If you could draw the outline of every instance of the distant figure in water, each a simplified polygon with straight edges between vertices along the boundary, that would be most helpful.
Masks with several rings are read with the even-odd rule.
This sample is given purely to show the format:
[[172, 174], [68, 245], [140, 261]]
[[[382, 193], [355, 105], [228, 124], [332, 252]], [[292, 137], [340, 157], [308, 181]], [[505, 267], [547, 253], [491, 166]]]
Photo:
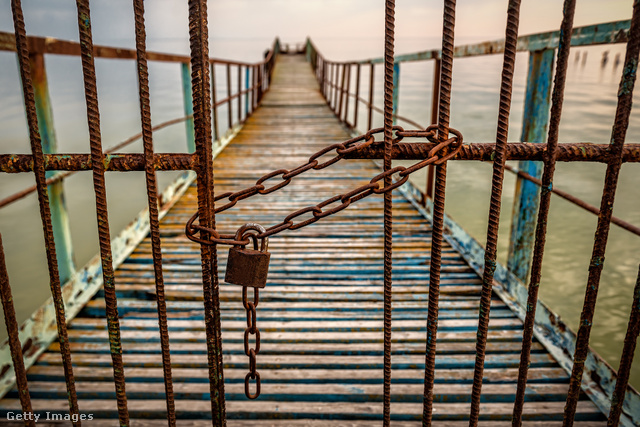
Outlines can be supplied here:
[[587, 52], [585, 52], [587, 51], [583, 52], [582, 59], [582, 64], [581, 62], [582, 67], [584, 67], [586, 63], [587, 57]]
[[608, 57], [609, 51], [604, 51], [602, 55], [601, 66], [601, 68], [604, 68], [606, 65], [608, 61]]
[[619, 53], [617, 53], [614, 60], [614, 69], [618, 69], [616, 68], [619, 66], [621, 59], [621, 54]]

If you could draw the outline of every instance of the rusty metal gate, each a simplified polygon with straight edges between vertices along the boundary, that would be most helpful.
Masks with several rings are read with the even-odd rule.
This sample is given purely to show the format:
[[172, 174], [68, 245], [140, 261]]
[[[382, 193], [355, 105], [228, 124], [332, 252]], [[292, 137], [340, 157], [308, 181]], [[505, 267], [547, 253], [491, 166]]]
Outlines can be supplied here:
[[[232, 193], [215, 195], [213, 181], [213, 140], [218, 138], [216, 107], [237, 100], [238, 123], [241, 119], [241, 96], [254, 110], [268, 86], [279, 46], [277, 42], [264, 61], [258, 64], [217, 61], [227, 67], [228, 98], [220, 101], [212, 100], [208, 37], [206, 0], [189, 0], [190, 58], [153, 58], [191, 63], [195, 154], [155, 154], [153, 150], [143, 0], [134, 0], [138, 81], [144, 154], [107, 155], [102, 148], [94, 59], [96, 55], [122, 57], [131, 54], [94, 48], [92, 40], [89, 0], [77, 0], [80, 44], [74, 46], [41, 44], [26, 35], [20, 0], [12, 0], [15, 36], [30, 136], [32, 155], [0, 155], [0, 169], [4, 172], [34, 171], [45, 240], [52, 296], [71, 414], [79, 414], [63, 296], [47, 186], [63, 178], [47, 179], [44, 172], [92, 170], [97, 210], [101, 263], [112, 361], [120, 425], [129, 425], [129, 421], [105, 187], [105, 171], [145, 171], [168, 421], [170, 426], [176, 423], [158, 217], [156, 170], [191, 170], [197, 173], [198, 210], [186, 226], [187, 236], [201, 243], [202, 288], [204, 301], [211, 408], [214, 425], [225, 425], [225, 409], [217, 254], [217, 245], [245, 245], [283, 231], [298, 229], [347, 208], [350, 204], [373, 194], [384, 194], [384, 425], [390, 424], [392, 256], [392, 190], [404, 184], [412, 172], [427, 167], [435, 171], [427, 193], [433, 204], [433, 225], [424, 381], [423, 425], [431, 425], [438, 322], [438, 311], [447, 160], [480, 160], [493, 162], [491, 201], [483, 274], [470, 419], [470, 426], [478, 423], [492, 288], [496, 269], [497, 237], [506, 159], [543, 160], [544, 170], [540, 184], [542, 191], [535, 236], [517, 392], [513, 413], [513, 425], [521, 424], [550, 201], [556, 161], [586, 161], [607, 163], [607, 169], [584, 304], [573, 357], [573, 366], [563, 424], [572, 426], [582, 379], [619, 172], [623, 162], [640, 162], [640, 148], [623, 145], [628, 125], [640, 47], [640, 1], [634, 1], [633, 16], [628, 34], [627, 50], [610, 145], [559, 144], [558, 133], [573, 24], [575, 0], [566, 0], [560, 34], [547, 144], [508, 143], [507, 138], [515, 57], [518, 44], [519, 0], [509, 0], [496, 143], [463, 145], [463, 136], [449, 125], [454, 49], [455, 0], [444, 0], [443, 49], [433, 54], [438, 71], [437, 112], [430, 127], [407, 131], [394, 123], [394, 0], [386, 0], [384, 72], [384, 128], [371, 129], [373, 71], [368, 100], [360, 99], [357, 86], [355, 100], [369, 105], [368, 133], [325, 148], [294, 170], [279, 169], [258, 179], [254, 186]], [[384, 171], [363, 186], [292, 213], [279, 224], [247, 234], [224, 234], [217, 230], [215, 216], [247, 197], [275, 192], [306, 171], [327, 168], [339, 160], [353, 158], [382, 159]], [[33, 63], [48, 49], [59, 49], [81, 53], [91, 150], [91, 154], [44, 154], [35, 90], [38, 86]], [[343, 98], [351, 96], [344, 80], [352, 64], [326, 61], [309, 42], [306, 50], [324, 95], [339, 117], [347, 119], [347, 108], [343, 109]], [[0, 284], [13, 361], [23, 412], [32, 412], [22, 350], [2, 252], [0, 256]], [[637, 287], [608, 424], [617, 425], [621, 413], [640, 321], [640, 283]], [[256, 397], [260, 391], [260, 377], [254, 362], [259, 351], [259, 332], [256, 323], [257, 290], [254, 301], [248, 301], [245, 287], [244, 300], [248, 318], [244, 349], [252, 364], [245, 380], [247, 396]], [[240, 77], [245, 68], [247, 86], [232, 94], [229, 69], [236, 66]], [[419, 161], [409, 167], [391, 165], [392, 159], [413, 159]], [[249, 335], [256, 336], [255, 348], [249, 348]], [[309, 213], [310, 218], [295, 223], [293, 219]], [[229, 128], [233, 125], [232, 111], [228, 110]], [[429, 140], [408, 143], [403, 140], [412, 138]], [[269, 179], [279, 179], [276, 184], [266, 185]], [[325, 161], [321, 156], [337, 154]], [[256, 393], [249, 391], [255, 381]], [[215, 208], [220, 199], [226, 204]]]

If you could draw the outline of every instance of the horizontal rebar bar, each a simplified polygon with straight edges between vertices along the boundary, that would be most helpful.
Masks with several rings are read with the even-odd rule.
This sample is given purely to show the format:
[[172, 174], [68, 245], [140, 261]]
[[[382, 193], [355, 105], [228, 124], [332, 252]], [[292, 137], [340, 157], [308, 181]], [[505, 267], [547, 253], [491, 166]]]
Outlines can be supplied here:
[[[573, 162], [577, 161], [607, 163], [609, 156], [609, 144], [571, 143], [558, 145], [558, 162]], [[89, 154], [45, 154], [45, 169], [49, 171], [53, 170], [66, 171], [90, 171], [92, 166]], [[196, 170], [197, 159], [193, 154], [175, 153], [155, 153], [154, 158], [154, 166], [158, 171]], [[144, 171], [144, 157], [142, 153], [122, 153], [104, 155], [105, 171]], [[428, 158], [428, 153], [435, 147], [434, 143], [399, 143], [394, 144], [392, 155], [393, 160], [417, 160]], [[507, 147], [507, 160], [542, 160], [547, 144], [538, 143], [510, 143]], [[495, 150], [495, 143], [472, 143], [463, 145], [462, 150], [450, 160], [460, 160], [491, 161]], [[11, 173], [31, 172], [33, 168], [33, 156], [26, 154], [0, 154], [0, 172]], [[382, 143], [375, 143], [368, 147], [346, 155], [346, 159], [381, 159], [383, 150]], [[640, 144], [627, 144], [623, 150], [623, 162], [635, 163], [640, 162]]]

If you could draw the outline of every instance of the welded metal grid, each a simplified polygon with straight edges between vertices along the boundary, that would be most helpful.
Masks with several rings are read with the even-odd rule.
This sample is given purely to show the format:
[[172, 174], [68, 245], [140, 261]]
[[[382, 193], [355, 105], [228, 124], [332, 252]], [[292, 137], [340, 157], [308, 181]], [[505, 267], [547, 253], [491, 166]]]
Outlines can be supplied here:
[[[238, 98], [238, 120], [240, 120], [241, 94], [251, 94], [253, 108], [259, 103], [262, 91], [266, 90], [277, 49], [277, 44], [263, 63], [252, 65], [253, 86], [231, 96], [230, 63], [226, 63], [228, 98], [220, 102], [212, 101], [206, 0], [190, 0], [189, 5], [189, 26], [191, 41], [191, 81], [195, 143], [195, 154], [154, 154], [151, 136], [147, 73], [143, 1], [135, 0], [136, 45], [144, 153], [106, 156], [101, 141], [90, 15], [88, 0], [77, 0], [80, 47], [82, 61], [91, 149], [91, 155], [44, 155], [41, 144], [30, 65], [30, 49], [33, 45], [26, 36], [20, 0], [12, 0], [12, 9], [15, 26], [15, 47], [18, 54], [32, 150], [31, 156], [4, 155], [0, 163], [4, 172], [34, 171], [45, 239], [50, 276], [71, 414], [79, 413], [67, 336], [65, 312], [54, 242], [45, 170], [93, 170], [108, 325], [120, 424], [129, 424], [109, 232], [104, 176], [106, 170], [144, 170], [146, 174], [151, 234], [169, 425], [176, 425], [162, 276], [162, 263], [158, 225], [156, 170], [193, 170], [197, 173], [200, 238], [207, 240], [208, 230], [216, 230], [215, 219], [212, 156], [212, 142], [217, 133], [216, 105]], [[557, 136], [572, 29], [575, 0], [566, 0], [560, 38], [548, 141], [547, 145], [506, 144], [517, 35], [520, 0], [510, 0], [509, 5], [496, 144], [468, 144], [453, 159], [492, 159], [494, 167], [479, 322], [470, 424], [476, 426], [478, 419], [491, 293], [496, 265], [496, 246], [503, 177], [506, 159], [543, 160], [542, 195], [537, 226], [519, 378], [513, 419], [515, 425], [520, 425], [544, 244], [554, 168], [557, 160], [607, 162], [607, 169], [584, 305], [575, 349], [573, 370], [565, 411], [564, 425], [572, 425], [579, 393], [600, 276], [602, 269], [618, 175], [623, 161], [640, 161], [638, 148], [624, 146], [640, 46], [640, 2], [635, 2], [617, 108], [611, 146], [573, 145], [558, 144]], [[393, 158], [421, 158], [449, 137], [449, 114], [454, 48], [455, 0], [445, 0], [442, 51], [436, 54], [438, 75], [437, 142], [416, 144], [394, 143], [393, 124], [394, 64], [394, 1], [387, 0], [385, 12], [384, 101], [384, 142], [348, 154], [347, 158], [383, 158], [385, 171], [390, 171]], [[201, 255], [208, 361], [213, 424], [223, 425], [225, 421], [224, 384], [218, 290], [216, 245], [202, 244]], [[427, 328], [423, 425], [431, 425], [435, 352], [437, 341], [439, 287], [441, 252], [443, 238], [446, 166], [445, 162], [435, 166], [433, 198], [433, 231]], [[340, 117], [348, 115], [348, 102], [343, 110], [343, 99], [348, 99], [351, 65], [328, 62], [312, 47], [309, 53], [324, 95]], [[390, 423], [390, 358], [392, 285], [391, 278], [392, 216], [390, 192], [385, 192], [385, 311], [384, 425]], [[0, 258], [0, 286], [23, 411], [30, 412], [30, 401], [18, 334], [4, 262]], [[609, 420], [610, 425], [618, 424], [638, 326], [639, 284], [636, 289], [630, 325]], [[369, 91], [369, 124], [371, 128], [373, 83]], [[392, 185], [391, 173], [384, 176], [384, 187]], [[228, 120], [231, 127], [234, 118], [229, 107]], [[250, 64], [235, 64], [241, 76], [241, 67]], [[373, 61], [370, 75], [373, 82]]]

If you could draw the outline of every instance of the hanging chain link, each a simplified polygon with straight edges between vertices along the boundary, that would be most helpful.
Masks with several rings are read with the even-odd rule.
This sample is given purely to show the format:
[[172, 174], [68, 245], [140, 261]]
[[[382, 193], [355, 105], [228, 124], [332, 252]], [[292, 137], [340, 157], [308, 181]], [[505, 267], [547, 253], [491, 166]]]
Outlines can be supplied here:
[[[245, 395], [250, 399], [255, 399], [260, 395], [261, 389], [261, 382], [260, 375], [256, 369], [256, 357], [260, 350], [260, 332], [257, 326], [257, 317], [256, 308], [259, 302], [259, 289], [254, 287], [254, 296], [253, 301], [248, 301], [248, 287], [242, 287], [242, 299], [243, 305], [246, 311], [247, 319], [247, 327], [244, 333], [244, 352], [249, 358], [249, 371], [245, 377], [244, 385], [245, 389]], [[256, 390], [254, 394], [250, 392], [250, 380], [256, 380]], [[255, 347], [251, 348], [250, 335], [255, 335]]]
[[[437, 145], [428, 153], [428, 158], [408, 167], [398, 166], [390, 169], [372, 178], [370, 182], [349, 192], [332, 197], [314, 206], [305, 207], [290, 214], [280, 223], [268, 228], [263, 232], [255, 235], [255, 238], [262, 239], [289, 229], [294, 230], [304, 227], [345, 209], [352, 203], [374, 194], [383, 194], [401, 186], [408, 180], [409, 175], [431, 164], [439, 165], [453, 157], [462, 149], [463, 135], [457, 130], [449, 128], [450, 137], [440, 143], [437, 133], [437, 125], [432, 125], [423, 130], [405, 130], [399, 126], [392, 127], [396, 136], [393, 142], [397, 143], [404, 138], [426, 138]], [[383, 132], [385, 128], [375, 128], [364, 134], [340, 143], [333, 144], [322, 149], [310, 157], [307, 163], [290, 170], [281, 169], [268, 173], [256, 181], [255, 185], [236, 192], [227, 192], [215, 197], [214, 202], [227, 198], [229, 202], [215, 209], [216, 214], [235, 206], [238, 201], [260, 194], [270, 194], [288, 185], [293, 178], [311, 169], [321, 170], [343, 159], [348, 154], [371, 145], [375, 142], [375, 135]], [[198, 217], [198, 211], [188, 221], [185, 228], [186, 235], [191, 240], [202, 244], [213, 245], [218, 244], [236, 246], [243, 246], [248, 244], [250, 240], [238, 240], [234, 234], [221, 234], [217, 230], [194, 223]], [[379, 183], [387, 177], [397, 174], [397, 179], [391, 184], [381, 187]], [[334, 150], [337, 154], [329, 160], [319, 163], [318, 158]], [[310, 211], [313, 217], [295, 224], [294, 219]], [[281, 176], [281, 181], [269, 187], [263, 184], [269, 180]], [[207, 239], [197, 236], [201, 231], [208, 234]], [[258, 379], [259, 386], [259, 375], [255, 373]]]

